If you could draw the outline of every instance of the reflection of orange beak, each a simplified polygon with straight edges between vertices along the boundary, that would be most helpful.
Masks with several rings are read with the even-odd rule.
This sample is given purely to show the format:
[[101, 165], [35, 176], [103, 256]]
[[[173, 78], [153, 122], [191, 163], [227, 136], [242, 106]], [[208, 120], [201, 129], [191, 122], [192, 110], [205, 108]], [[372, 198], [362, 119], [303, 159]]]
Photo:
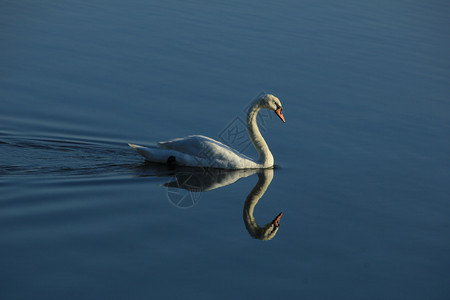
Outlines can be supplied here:
[[282, 216], [282, 213], [281, 213], [272, 221], [274, 222], [272, 222], [275, 227], [279, 227], [279, 223]]
[[285, 120], [282, 112], [282, 108], [281, 107], [276, 110], [275, 111], [275, 112], [277, 115], [283, 122], [284, 124]]

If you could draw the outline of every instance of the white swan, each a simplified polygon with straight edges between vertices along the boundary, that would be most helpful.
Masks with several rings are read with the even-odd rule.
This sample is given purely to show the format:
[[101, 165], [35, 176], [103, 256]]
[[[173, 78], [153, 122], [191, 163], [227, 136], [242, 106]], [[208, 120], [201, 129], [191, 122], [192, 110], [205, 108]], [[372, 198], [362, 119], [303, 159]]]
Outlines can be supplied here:
[[207, 167], [227, 169], [242, 169], [269, 168], [273, 166], [274, 160], [269, 148], [259, 130], [256, 119], [258, 112], [262, 109], [266, 109], [273, 110], [284, 123], [285, 121], [282, 111], [282, 106], [280, 100], [273, 95], [267, 94], [254, 101], [248, 111], [247, 118], [247, 130], [250, 138], [259, 156], [257, 160], [252, 159], [222, 143], [211, 138], [199, 135], [193, 135], [158, 143], [157, 147], [147, 147], [131, 144], [128, 145], [149, 161], [161, 163], [174, 164], [183, 166], [202, 167]]

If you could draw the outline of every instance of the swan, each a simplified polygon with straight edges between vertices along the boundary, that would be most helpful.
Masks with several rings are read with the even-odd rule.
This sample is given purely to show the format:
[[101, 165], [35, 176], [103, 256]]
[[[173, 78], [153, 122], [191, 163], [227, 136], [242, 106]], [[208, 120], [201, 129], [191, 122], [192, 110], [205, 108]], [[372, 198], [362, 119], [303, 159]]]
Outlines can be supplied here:
[[159, 142], [157, 146], [151, 147], [145, 147], [133, 144], [129, 144], [134, 150], [151, 162], [164, 163], [175, 165], [197, 167], [207, 167], [223, 169], [250, 169], [269, 168], [274, 166], [274, 159], [265, 140], [258, 129], [258, 125], [256, 120], [258, 112], [262, 109], [272, 110], [284, 123], [285, 119], [283, 115], [281, 101], [276, 97], [269, 94], [265, 94], [253, 102], [250, 107], [247, 114], [247, 132], [258, 154], [258, 159], [253, 159], [222, 143], [211, 138], [200, 135], [192, 135], [182, 138], [173, 139], [168, 141]]

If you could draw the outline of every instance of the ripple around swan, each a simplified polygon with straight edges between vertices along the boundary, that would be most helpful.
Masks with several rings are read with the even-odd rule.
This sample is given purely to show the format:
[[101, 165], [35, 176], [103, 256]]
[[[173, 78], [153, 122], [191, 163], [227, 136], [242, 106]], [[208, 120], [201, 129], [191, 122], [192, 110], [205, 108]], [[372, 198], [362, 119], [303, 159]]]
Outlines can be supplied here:
[[128, 172], [134, 166], [129, 162], [136, 161], [135, 157], [124, 144], [117, 142], [95, 142], [87, 140], [64, 138], [34, 137], [27, 137], [1, 134], [0, 137], [0, 151], [1, 155], [0, 164], [0, 175], [19, 176], [25, 175], [34, 176], [42, 176], [57, 175], [61, 176], [84, 175], [98, 175], [102, 174]]

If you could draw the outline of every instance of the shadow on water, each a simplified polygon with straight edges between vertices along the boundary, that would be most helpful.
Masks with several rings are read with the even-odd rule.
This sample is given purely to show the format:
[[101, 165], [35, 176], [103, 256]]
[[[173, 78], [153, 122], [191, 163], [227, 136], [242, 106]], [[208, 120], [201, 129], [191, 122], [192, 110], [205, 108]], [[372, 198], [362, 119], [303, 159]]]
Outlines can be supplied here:
[[263, 226], [259, 226], [254, 216], [254, 210], [257, 204], [262, 197], [272, 181], [274, 174], [274, 169], [225, 170], [223, 169], [199, 168], [173, 167], [160, 164], [146, 163], [136, 169], [139, 177], [171, 177], [171, 180], [161, 185], [167, 188], [167, 196], [170, 202], [178, 208], [190, 208], [196, 205], [200, 198], [201, 193], [221, 188], [233, 184], [239, 180], [256, 174], [258, 175], [258, 181], [248, 195], [244, 203], [243, 213], [243, 217], [246, 228], [249, 233], [253, 238], [263, 240], [271, 240], [277, 234], [282, 213], [280, 213], [270, 222]]

